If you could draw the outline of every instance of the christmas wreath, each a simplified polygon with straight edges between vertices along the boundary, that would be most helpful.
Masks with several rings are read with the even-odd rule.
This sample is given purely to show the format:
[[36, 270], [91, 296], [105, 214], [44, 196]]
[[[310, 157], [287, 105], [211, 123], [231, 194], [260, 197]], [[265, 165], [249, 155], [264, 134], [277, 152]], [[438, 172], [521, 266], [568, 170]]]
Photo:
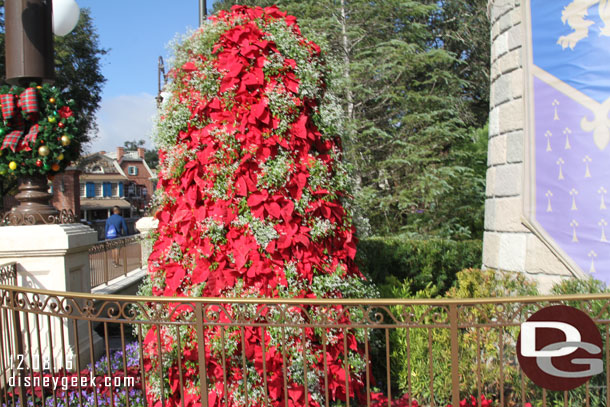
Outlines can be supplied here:
[[0, 124], [0, 176], [13, 174], [17, 176], [50, 175], [63, 171], [78, 155], [79, 147], [74, 137], [77, 133], [73, 108], [74, 100], [67, 100], [60, 90], [53, 86], [46, 84], [39, 86], [33, 84], [28, 88], [4, 86], [0, 88], [0, 105], [2, 117]]

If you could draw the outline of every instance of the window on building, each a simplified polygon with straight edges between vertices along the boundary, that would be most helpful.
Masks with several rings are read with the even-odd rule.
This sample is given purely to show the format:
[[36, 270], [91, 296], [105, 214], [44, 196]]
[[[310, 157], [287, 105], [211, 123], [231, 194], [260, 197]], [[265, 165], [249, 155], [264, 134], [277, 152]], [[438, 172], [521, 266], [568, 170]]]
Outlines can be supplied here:
[[135, 194], [135, 185], [132, 183], [131, 182], [128, 186], [127, 191], [127, 195], [130, 196], [134, 196]]
[[146, 187], [142, 187], [141, 189], [141, 193], [142, 197], [146, 197], [147, 195], [147, 189]]
[[128, 174], [131, 175], [138, 175], [138, 168], [135, 166], [128, 166]]
[[111, 197], [111, 183], [109, 182], [104, 182], [103, 185], [103, 196], [106, 197]]
[[95, 184], [92, 182], [87, 182], [86, 185], [86, 196], [87, 198], [91, 198], [95, 197]]
[[97, 174], [104, 173], [104, 172], [101, 166], [97, 165], [96, 165], [92, 167], [91, 172]]
[[117, 183], [112, 183], [111, 186], [111, 192], [112, 196], [119, 196], [118, 185]]
[[95, 197], [101, 197], [103, 196], [102, 183], [95, 183]]
[[80, 183], [80, 197], [86, 197], [86, 190], [85, 185], [84, 183]]

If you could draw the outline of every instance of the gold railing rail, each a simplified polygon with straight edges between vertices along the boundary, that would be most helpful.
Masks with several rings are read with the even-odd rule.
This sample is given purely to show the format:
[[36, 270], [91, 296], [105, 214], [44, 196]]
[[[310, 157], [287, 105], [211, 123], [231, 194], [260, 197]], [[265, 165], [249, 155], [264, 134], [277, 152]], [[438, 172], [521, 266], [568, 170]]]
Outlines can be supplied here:
[[89, 249], [89, 257], [91, 277], [91, 289], [104, 284], [120, 276], [125, 276], [130, 272], [142, 268], [141, 247], [141, 234], [98, 242]]
[[[608, 370], [610, 366], [610, 294], [464, 299], [318, 299], [153, 297], [62, 292], [0, 285], [0, 405], [20, 405], [28, 401], [16, 394], [40, 394], [34, 405], [66, 405], [69, 397], [79, 397], [77, 405], [145, 406], [158, 402], [163, 406], [182, 406], [192, 392], [209, 395], [200, 399], [201, 406], [258, 405], [280, 407], [295, 405], [391, 407], [410, 406], [416, 399], [420, 406], [458, 406], [462, 399], [473, 397], [477, 406], [483, 406], [484, 397], [493, 400], [492, 406], [517, 406], [531, 402], [533, 406], [587, 406], [610, 405]], [[553, 304], [566, 304], [583, 310], [596, 322], [602, 334], [605, 371], [583, 387], [569, 392], [547, 392], [535, 386], [520, 370], [516, 356], [516, 337], [520, 325], [535, 311]], [[66, 391], [34, 386], [34, 378], [46, 375], [82, 377], [88, 365], [94, 366], [95, 376], [102, 378], [129, 378], [135, 395], [125, 398], [126, 386], [111, 383], [92, 393], [91, 389], [75, 388]], [[216, 366], [216, 375], [211, 375], [206, 366]], [[21, 358], [22, 368], [15, 367], [15, 357]], [[289, 399], [295, 390], [302, 401]], [[96, 403], [87, 404], [86, 397], [96, 397]], [[241, 382], [232, 376], [240, 371]], [[171, 381], [177, 384], [170, 390]]]
[[7, 289], [18, 292], [46, 295], [57, 295], [83, 299], [121, 301], [133, 301], [175, 303], [194, 303], [199, 302], [207, 304], [283, 304], [294, 305], [303, 304], [322, 305], [326, 304], [341, 305], [372, 305], [376, 306], [383, 305], [446, 305], [507, 304], [515, 304], [519, 303], [530, 304], [543, 302], [547, 303], [562, 303], [570, 301], [589, 301], [610, 300], [610, 293], [551, 295], [503, 297], [483, 298], [434, 298], [430, 299], [380, 298], [366, 298], [360, 299], [338, 298], [327, 299], [313, 298], [280, 298], [258, 297], [233, 298], [203, 297], [136, 296], [132, 295], [100, 294], [58, 291], [6, 285], [0, 284], [0, 290]]

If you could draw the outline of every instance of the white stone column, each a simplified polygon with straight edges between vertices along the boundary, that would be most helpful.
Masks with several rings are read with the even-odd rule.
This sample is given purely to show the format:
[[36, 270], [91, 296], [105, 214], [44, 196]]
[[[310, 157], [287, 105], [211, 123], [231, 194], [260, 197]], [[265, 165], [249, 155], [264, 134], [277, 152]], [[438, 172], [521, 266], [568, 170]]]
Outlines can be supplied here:
[[[16, 262], [17, 266], [17, 286], [22, 287], [57, 291], [91, 293], [90, 270], [88, 249], [97, 242], [97, 233], [89, 227], [81, 224], [68, 224], [64, 225], [0, 226], [0, 263]], [[37, 358], [40, 350], [43, 358], [49, 359], [52, 352], [56, 369], [63, 365], [62, 348], [66, 350], [67, 362], [74, 361], [73, 368], [76, 369], [76, 341], [75, 328], [78, 333], [78, 347], [81, 359], [81, 368], [89, 362], [89, 353], [92, 342], [94, 347], [94, 355], [98, 356], [103, 352], [102, 339], [94, 332], [90, 336], [88, 322], [71, 318], [61, 308], [52, 311], [66, 317], [62, 318], [54, 316], [37, 315], [36, 313], [22, 314], [20, 322], [23, 333], [24, 352]], [[39, 296], [38, 300], [48, 305], [49, 296]], [[81, 307], [85, 305], [85, 300], [80, 300], [76, 303]], [[32, 310], [33, 307], [26, 304], [23, 311]], [[68, 300], [63, 306], [72, 305]], [[75, 314], [81, 314], [76, 309]], [[31, 295], [25, 295], [31, 299]]]
[[85, 292], [90, 292], [89, 260], [88, 249], [97, 242], [97, 233], [89, 227], [82, 224], [67, 224], [61, 225], [12, 226], [0, 227], [0, 261], [4, 263], [9, 262], [17, 262], [18, 272], [18, 286], [60, 291]]
[[524, 54], [525, 42], [527, 38], [523, 18], [523, 5], [521, 0], [489, 0], [488, 9], [491, 25], [491, 75], [488, 159], [488, 167], [486, 178], [485, 227], [483, 247], [483, 267], [486, 268], [525, 273], [538, 282], [540, 291], [547, 292], [554, 283], [573, 275], [540, 239], [522, 224], [523, 215], [525, 122], [525, 89]]
[[136, 222], [135, 227], [142, 235], [143, 240], [142, 241], [141, 246], [142, 264], [145, 268], [148, 262], [148, 258], [152, 250], [152, 244], [149, 238], [152, 231], [153, 232], [157, 229], [159, 221], [153, 217], [143, 217]]

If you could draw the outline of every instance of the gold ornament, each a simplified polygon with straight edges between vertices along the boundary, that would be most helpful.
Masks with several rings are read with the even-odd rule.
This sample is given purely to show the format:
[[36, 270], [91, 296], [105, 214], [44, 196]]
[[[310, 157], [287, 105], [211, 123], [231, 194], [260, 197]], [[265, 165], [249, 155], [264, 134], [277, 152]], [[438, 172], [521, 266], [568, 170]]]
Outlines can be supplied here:
[[51, 97], [50, 99], [49, 97], [49, 101], [51, 104], [55, 104], [56, 101], [55, 98]]
[[9, 164], [9, 169], [13, 171], [17, 168], [17, 163], [13, 161], [12, 160]]
[[44, 145], [39, 147], [38, 152], [39, 155], [44, 157], [50, 154], [50, 148]]
[[56, 118], [52, 116], [49, 116], [48, 118], [48, 122], [53, 124], [54, 123], [56, 122]]
[[63, 147], [70, 145], [71, 141], [71, 138], [67, 135], [63, 135], [61, 138], [61, 143]]
[[61, 154], [56, 158], [60, 161], [62, 161], [64, 159], [64, 155], [62, 154]]

